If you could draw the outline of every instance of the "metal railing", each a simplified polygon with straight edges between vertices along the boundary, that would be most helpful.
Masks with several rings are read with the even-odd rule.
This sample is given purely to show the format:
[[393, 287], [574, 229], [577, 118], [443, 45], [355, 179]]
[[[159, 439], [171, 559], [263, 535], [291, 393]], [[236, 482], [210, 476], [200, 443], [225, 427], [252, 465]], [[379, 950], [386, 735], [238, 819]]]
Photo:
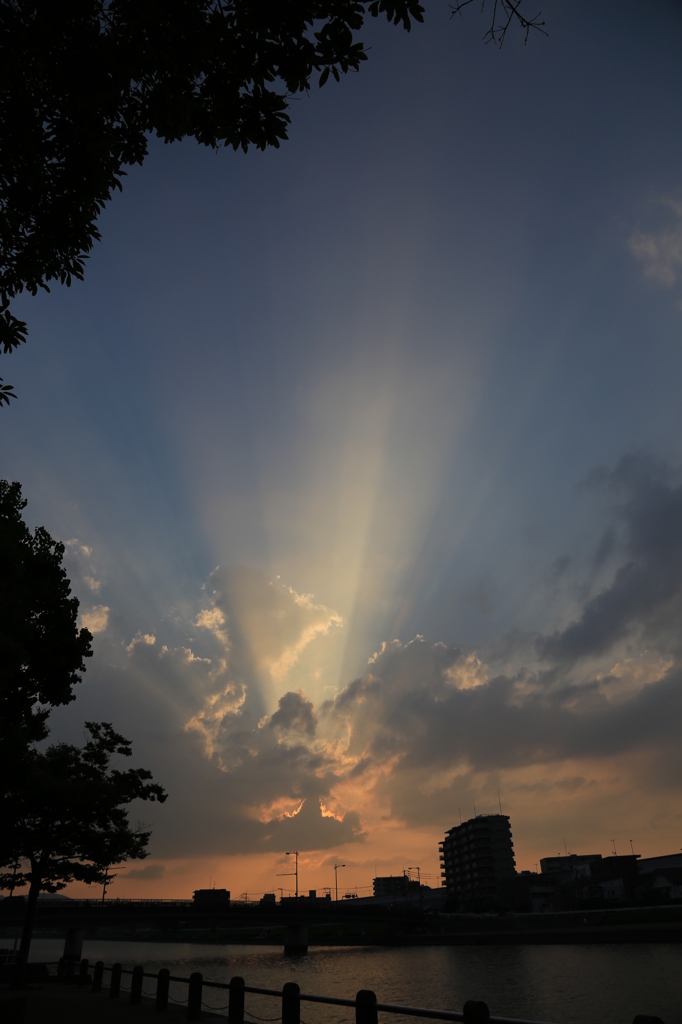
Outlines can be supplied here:
[[[246, 985], [242, 977], [234, 977], [227, 983], [204, 980], [201, 972], [195, 972], [188, 978], [174, 976], [165, 968], [155, 974], [147, 972], [140, 966], [125, 970], [119, 962], [107, 967], [102, 961], [96, 961], [92, 977], [92, 988], [94, 992], [102, 991], [105, 971], [110, 973], [109, 998], [119, 998], [122, 991], [121, 982], [123, 975], [131, 975], [129, 998], [132, 1004], [141, 1003], [144, 978], [156, 980], [155, 1007], [157, 1011], [166, 1011], [170, 998], [170, 983], [187, 984], [187, 1020], [196, 1021], [201, 1018], [202, 1008], [210, 1013], [220, 1009], [228, 1011], [228, 1024], [245, 1024], [245, 1015], [260, 1020], [245, 1008], [245, 994], [278, 998], [281, 1006], [280, 1015], [267, 1020], [290, 1024], [302, 1024], [300, 1006], [302, 1002], [348, 1007], [355, 1010], [355, 1024], [378, 1024], [378, 1013], [396, 1014], [408, 1017], [475, 1024], [542, 1024], [515, 1018], [491, 1016], [485, 1003], [478, 1001], [467, 1001], [461, 1012], [377, 1002], [375, 993], [369, 990], [360, 990], [353, 999], [301, 993], [298, 985], [293, 982], [286, 983], [281, 990]], [[81, 960], [75, 975], [75, 964], [62, 958], [58, 966], [58, 978], [65, 980], [76, 980], [79, 987], [85, 987], [89, 981], [90, 962], [86, 959]], [[227, 1007], [209, 1007], [203, 1001], [204, 989], [224, 990], [229, 994]], [[656, 1018], [635, 1018], [636, 1024], [663, 1024]]]
[[[105, 971], [110, 973], [109, 998], [119, 998], [122, 991], [128, 991], [130, 1004], [139, 1004], [143, 997], [143, 982], [145, 978], [156, 980], [155, 1011], [167, 1011], [169, 1000], [178, 1003], [170, 994], [170, 983], [186, 984], [188, 988], [187, 997], [187, 1021], [201, 1020], [202, 1009], [215, 1016], [218, 1010], [227, 1010], [227, 1024], [245, 1024], [245, 1015], [256, 1021], [280, 1022], [284, 1024], [305, 1024], [301, 1021], [300, 1004], [304, 1002], [347, 1007], [355, 1010], [355, 1024], [378, 1024], [378, 1012], [416, 1018], [474, 1024], [543, 1024], [536, 1021], [490, 1015], [488, 1007], [483, 1001], [466, 1001], [461, 1012], [378, 1002], [372, 990], [360, 990], [353, 999], [307, 994], [301, 993], [298, 984], [289, 981], [279, 990], [246, 985], [243, 977], [235, 976], [227, 983], [204, 980], [201, 972], [193, 972], [189, 978], [173, 976], [168, 969], [163, 968], [157, 974], [145, 972], [141, 965], [125, 970], [119, 962], [107, 967], [102, 960], [95, 962], [92, 979], [92, 991], [102, 991]], [[281, 1010], [277, 1017], [261, 1018], [245, 1009], [245, 994], [271, 997], [280, 1000]], [[58, 978], [66, 981], [75, 979], [79, 987], [85, 988], [90, 981], [88, 959], [82, 959], [75, 974], [76, 963], [62, 958], [58, 963]], [[207, 1006], [203, 1000], [203, 989], [222, 990], [228, 992], [228, 1004], [223, 1007]], [[659, 1017], [650, 1015], [636, 1015], [632, 1024], [664, 1024]], [[131, 975], [130, 989], [122, 990], [121, 985], [122, 975]]]

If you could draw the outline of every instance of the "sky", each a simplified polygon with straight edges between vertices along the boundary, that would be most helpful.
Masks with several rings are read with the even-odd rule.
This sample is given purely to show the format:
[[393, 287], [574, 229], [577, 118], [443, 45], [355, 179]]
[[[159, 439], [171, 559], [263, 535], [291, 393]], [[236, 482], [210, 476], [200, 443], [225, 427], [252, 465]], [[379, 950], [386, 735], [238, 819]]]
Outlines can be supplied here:
[[453, 19], [448, 4], [432, 0], [412, 33], [372, 20], [363, 33], [372, 50], [360, 72], [293, 99], [290, 138], [279, 150], [244, 153], [157, 142], [106, 208], [84, 282], [18, 301], [13, 310], [29, 322], [29, 343], [0, 366], [20, 398], [0, 413], [0, 476], [22, 482], [29, 526], [43, 525], [66, 544], [66, 565], [95, 649], [75, 701], [51, 715], [51, 739], [81, 743], [85, 720], [105, 720], [133, 741], [133, 765], [149, 767], [170, 793], [165, 805], [141, 805], [132, 816], [153, 828], [148, 860], [121, 866], [110, 896], [186, 897], [208, 884], [251, 895], [294, 888], [292, 850], [298, 849], [300, 890], [334, 885], [367, 895], [373, 877], [418, 867], [425, 882], [439, 885], [438, 843], [447, 829], [476, 813], [509, 813], [519, 871], [560, 852], [669, 854], [682, 848], [682, 400], [682, 62], [682, 6], [672, 0], [542, 0], [548, 37], [510, 32], [501, 51], [482, 42], [489, 18], [474, 5]]

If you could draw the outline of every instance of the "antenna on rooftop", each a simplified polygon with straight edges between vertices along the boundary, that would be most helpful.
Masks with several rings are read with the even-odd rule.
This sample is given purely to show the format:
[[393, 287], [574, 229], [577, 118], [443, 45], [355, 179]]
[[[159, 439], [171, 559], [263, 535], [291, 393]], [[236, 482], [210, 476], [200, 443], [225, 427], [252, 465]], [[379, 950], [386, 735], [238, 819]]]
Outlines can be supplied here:
[[474, 817], [478, 816], [477, 815], [476, 809], [475, 800], [473, 801], [474, 813]]
[[565, 837], [562, 837], [565, 851], [565, 855], [568, 856], [566, 842]]
[[502, 814], [502, 810], [501, 803], [500, 792], [498, 788], [498, 799], [500, 814]]

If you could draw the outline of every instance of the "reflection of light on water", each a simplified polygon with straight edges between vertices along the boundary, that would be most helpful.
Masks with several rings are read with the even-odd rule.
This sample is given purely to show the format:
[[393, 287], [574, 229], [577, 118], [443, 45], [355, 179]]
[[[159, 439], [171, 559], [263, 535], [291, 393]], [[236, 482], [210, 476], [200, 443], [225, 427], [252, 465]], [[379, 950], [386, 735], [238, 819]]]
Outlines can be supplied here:
[[[387, 949], [380, 947], [312, 947], [304, 957], [284, 957], [281, 947], [230, 946], [85, 940], [83, 954], [92, 962], [102, 958], [107, 965], [119, 960], [125, 968], [142, 963], [151, 973], [166, 965], [176, 976], [186, 976], [199, 969], [206, 980], [227, 982], [236, 974], [244, 977], [247, 985], [280, 989], [286, 981], [297, 981], [302, 992], [352, 998], [361, 987], [374, 990], [379, 1001], [460, 1011], [466, 999], [483, 999], [493, 1014], [570, 1024], [598, 1021], [602, 1024], [622, 1024], [640, 1013], [660, 1016], [668, 1024], [680, 1024], [678, 980], [682, 975], [682, 947], [662, 944], [641, 945], [469, 947], [465, 946]], [[301, 1017], [309, 1024], [352, 1024], [353, 1014], [343, 1008], [306, 1004]], [[64, 940], [34, 939], [31, 960], [55, 960], [61, 955]], [[277, 1016], [278, 1007], [272, 998], [247, 995], [246, 1009], [263, 1018]], [[224, 991], [204, 990], [205, 1008], [226, 1006], [227, 1000]], [[170, 991], [175, 998], [186, 998], [186, 986], [177, 986]], [[154, 980], [145, 978], [145, 992], [151, 992]], [[407, 1024], [407, 1019], [395, 1017], [391, 1024]], [[0, 937], [0, 945], [11, 945], [11, 938]]]

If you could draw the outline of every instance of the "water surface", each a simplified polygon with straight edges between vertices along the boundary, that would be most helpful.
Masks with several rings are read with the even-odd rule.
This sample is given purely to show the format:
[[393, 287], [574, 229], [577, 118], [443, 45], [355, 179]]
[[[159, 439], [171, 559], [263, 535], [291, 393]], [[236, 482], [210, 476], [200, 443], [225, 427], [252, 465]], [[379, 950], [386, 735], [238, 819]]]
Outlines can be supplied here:
[[[493, 1014], [566, 1024], [630, 1024], [636, 1014], [658, 1015], [667, 1024], [682, 1024], [682, 946], [663, 944], [623, 945], [389, 948], [379, 947], [312, 947], [306, 956], [286, 957], [280, 947], [101, 941], [94, 939], [84, 942], [83, 956], [110, 964], [118, 960], [127, 968], [142, 963], [150, 973], [167, 966], [174, 975], [186, 977], [194, 970], [201, 971], [205, 979], [226, 982], [235, 974], [244, 977], [247, 985], [280, 989], [286, 981], [297, 981], [302, 992], [352, 998], [359, 989], [372, 988], [380, 1002], [460, 1010], [467, 999], [484, 999]], [[353, 1024], [354, 1011], [302, 1003], [301, 1015], [303, 1024]], [[257, 1023], [279, 1017], [277, 1000], [246, 995], [247, 1020]], [[35, 939], [30, 953], [33, 960], [57, 960], [63, 949], [63, 940]], [[206, 1008], [223, 1009], [227, 1002], [227, 992], [205, 990]], [[399, 1024], [406, 1019], [386, 1015], [380, 1024]], [[177, 998], [186, 997], [186, 988], [177, 986], [171, 992]], [[145, 992], [154, 993], [154, 980], [145, 978]], [[12, 945], [14, 936], [0, 940], [0, 945]]]

